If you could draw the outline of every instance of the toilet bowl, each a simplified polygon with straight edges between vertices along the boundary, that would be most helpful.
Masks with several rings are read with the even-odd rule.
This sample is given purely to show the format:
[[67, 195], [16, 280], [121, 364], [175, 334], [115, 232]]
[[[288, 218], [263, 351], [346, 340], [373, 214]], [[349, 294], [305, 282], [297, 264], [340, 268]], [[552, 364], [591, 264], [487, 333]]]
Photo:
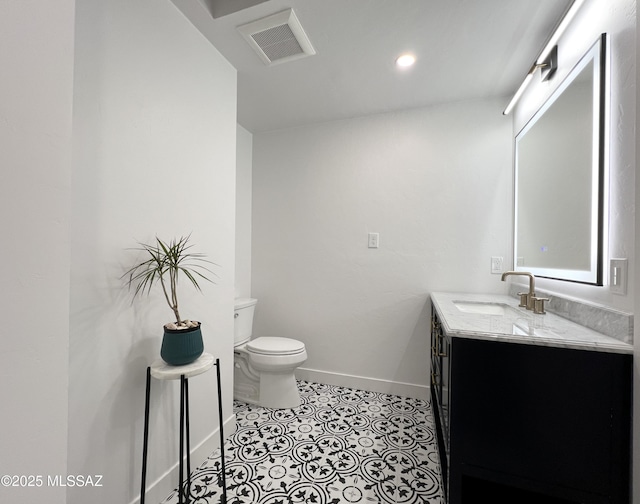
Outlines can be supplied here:
[[295, 377], [295, 369], [306, 361], [307, 355], [304, 343], [294, 339], [279, 337], [259, 337], [252, 339], [253, 316], [257, 300], [252, 298], [236, 299], [234, 318], [234, 399], [270, 408], [292, 408], [300, 405], [300, 398]]

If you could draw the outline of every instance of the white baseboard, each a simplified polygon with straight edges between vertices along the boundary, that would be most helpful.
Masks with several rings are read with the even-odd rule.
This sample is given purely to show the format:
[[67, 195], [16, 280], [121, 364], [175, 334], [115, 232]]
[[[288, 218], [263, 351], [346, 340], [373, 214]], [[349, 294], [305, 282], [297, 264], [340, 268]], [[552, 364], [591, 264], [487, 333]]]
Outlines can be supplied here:
[[430, 389], [428, 385], [422, 385], [371, 378], [323, 371], [305, 368], [298, 368], [295, 373], [298, 379], [319, 383], [340, 386], [362, 390], [384, 393], [420, 399], [428, 400], [430, 396]]
[[[147, 485], [145, 497], [145, 502], [154, 504], [159, 503], [166, 499], [173, 490], [177, 487], [179, 480], [179, 460], [159, 478], [155, 481]], [[215, 429], [200, 443], [196, 446], [191, 448], [191, 465], [192, 471], [203, 463], [220, 445], [220, 438], [219, 429]], [[224, 423], [224, 431], [225, 439], [235, 432], [236, 428], [236, 417], [234, 413]], [[140, 504], [139, 494], [130, 504]]]

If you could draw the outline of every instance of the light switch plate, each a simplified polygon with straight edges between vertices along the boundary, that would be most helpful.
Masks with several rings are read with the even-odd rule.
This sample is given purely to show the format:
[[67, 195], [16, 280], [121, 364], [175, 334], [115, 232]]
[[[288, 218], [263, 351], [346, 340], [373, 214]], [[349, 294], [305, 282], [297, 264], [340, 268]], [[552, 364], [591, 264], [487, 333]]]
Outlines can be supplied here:
[[369, 234], [368, 232], [368, 248], [378, 248], [379, 246], [379, 233], [370, 232]]
[[612, 259], [610, 261], [609, 284], [611, 292], [616, 294], [623, 295], [627, 295], [628, 262], [626, 258], [620, 259]]

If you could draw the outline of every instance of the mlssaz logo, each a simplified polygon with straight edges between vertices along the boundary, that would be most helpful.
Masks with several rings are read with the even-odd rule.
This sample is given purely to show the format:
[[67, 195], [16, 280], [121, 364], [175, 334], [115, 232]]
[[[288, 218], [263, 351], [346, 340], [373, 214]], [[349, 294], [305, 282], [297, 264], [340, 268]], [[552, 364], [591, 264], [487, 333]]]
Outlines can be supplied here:
[[48, 476], [48, 486], [65, 487], [102, 487], [102, 475], [57, 475], [53, 476]]

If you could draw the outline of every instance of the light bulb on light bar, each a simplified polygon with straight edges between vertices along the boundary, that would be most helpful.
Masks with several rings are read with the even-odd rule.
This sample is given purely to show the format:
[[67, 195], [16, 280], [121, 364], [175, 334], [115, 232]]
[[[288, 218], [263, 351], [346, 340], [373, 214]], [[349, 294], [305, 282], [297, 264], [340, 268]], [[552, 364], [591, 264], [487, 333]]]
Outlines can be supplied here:
[[531, 80], [536, 69], [546, 64], [547, 58], [555, 46], [558, 40], [564, 31], [576, 14], [578, 10], [584, 2], [584, 0], [574, 0], [571, 6], [559, 24], [549, 40], [531, 68], [524, 80], [511, 100], [503, 112], [504, 115], [508, 115], [518, 101]]
[[415, 62], [416, 60], [415, 56], [414, 56], [410, 54], [403, 54], [396, 59], [396, 65], [400, 67], [408, 67], [412, 66]]
[[544, 62], [551, 51], [566, 28], [574, 17], [581, 6], [584, 2], [584, 0], [574, 0], [570, 8], [556, 29], [554, 33], [547, 43], [545, 47], [538, 57], [536, 61], [537, 64]]
[[534, 74], [537, 67], [534, 65], [527, 75], [509, 103], [503, 112], [503, 115], [508, 115], [511, 111], [522, 95], [532, 79]]

